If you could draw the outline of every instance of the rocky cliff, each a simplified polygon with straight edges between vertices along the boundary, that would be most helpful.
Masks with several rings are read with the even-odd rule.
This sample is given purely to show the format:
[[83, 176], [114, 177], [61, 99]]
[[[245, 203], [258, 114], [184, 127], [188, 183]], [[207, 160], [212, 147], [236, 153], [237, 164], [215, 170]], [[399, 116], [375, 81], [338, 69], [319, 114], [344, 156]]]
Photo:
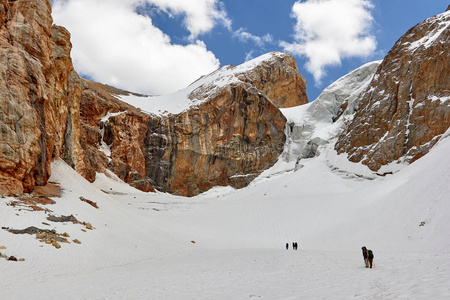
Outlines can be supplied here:
[[387, 55], [378, 69], [362, 100], [359, 108], [352, 122], [340, 137], [336, 145], [336, 150], [340, 153], [346, 152], [351, 161], [365, 163], [371, 170], [377, 170], [382, 166], [399, 159], [408, 162], [412, 162], [427, 153], [440, 137], [450, 127], [450, 50], [450, 11], [440, 15], [432, 17], [418, 24], [401, 37]]
[[[398, 41], [382, 63], [369, 64], [340, 79], [336, 84], [326, 89], [319, 99], [301, 111], [302, 120], [297, 116], [290, 116], [291, 122], [286, 126], [286, 119], [279, 109], [288, 114], [289, 107], [307, 103], [305, 79], [299, 74], [293, 57], [279, 52], [270, 53], [238, 66], [226, 66], [201, 78], [182, 91], [167, 97], [134, 97], [135, 101], [129, 102], [130, 93], [79, 78], [73, 67], [70, 56], [71, 47], [69, 31], [52, 24], [50, 0], [0, 1], [0, 195], [29, 193], [36, 185], [45, 185], [51, 173], [50, 163], [53, 158], [62, 158], [89, 181], [94, 181], [97, 172], [112, 172], [129, 184], [144, 191], [158, 190], [191, 197], [216, 186], [243, 187], [276, 162], [284, 148], [287, 133], [289, 137], [287, 154], [298, 158], [313, 157], [321, 144], [331, 141], [343, 130], [334, 148], [340, 153], [347, 152], [350, 160], [362, 162], [374, 170], [395, 160], [413, 161], [426, 153], [450, 126], [449, 38], [450, 12], [433, 17], [417, 25]], [[318, 128], [330, 126], [327, 136], [317, 134]], [[148, 105], [138, 108], [141, 103]]]
[[[195, 195], [217, 185], [245, 186], [257, 175], [276, 161], [283, 148], [285, 119], [277, 108], [307, 103], [305, 91], [306, 83], [298, 71], [293, 58], [281, 53], [271, 54], [251, 65], [226, 67], [221, 71], [234, 69], [231, 81], [223, 80], [219, 84], [207, 76], [189, 88], [191, 94], [182, 100], [188, 103], [187, 109], [173, 114], [157, 115], [146, 113], [120, 100], [120, 96], [129, 93], [82, 79], [74, 71], [70, 57], [71, 45], [69, 32], [63, 28], [52, 24], [50, 0], [22, 0], [12, 1], [0, 0], [0, 193], [9, 195], [29, 192], [37, 185], [45, 185], [51, 174], [50, 163], [52, 159], [60, 157], [87, 179], [93, 181], [97, 172], [112, 171], [123, 180], [144, 191], [160, 190], [181, 195]], [[222, 74], [220, 69], [214, 76]]]
[[[31, 191], [35, 185], [44, 185], [50, 176], [50, 163], [52, 158], [61, 156], [63, 147], [67, 156], [77, 157], [81, 154], [78, 139], [79, 130], [66, 132], [67, 125], [72, 126], [79, 117], [79, 101], [77, 89], [68, 87], [69, 79], [74, 73], [69, 54], [71, 45], [68, 38], [69, 34], [64, 28], [52, 25], [50, 1], [11, 1], [1, 0], [0, 5], [0, 123], [1, 130], [0, 143], [0, 194], [18, 194]], [[64, 147], [65, 135], [74, 141]]]
[[[103, 142], [110, 156], [112, 170], [127, 182], [141, 189], [147, 190], [152, 186], [159, 190], [176, 194], [192, 196], [218, 185], [223, 186], [229, 185], [239, 188], [247, 185], [264, 170], [273, 165], [283, 150], [285, 139], [284, 129], [286, 120], [277, 107], [282, 104], [291, 89], [297, 92], [292, 101], [302, 103], [306, 101], [304, 88], [297, 83], [305, 81], [299, 74], [293, 74], [292, 58], [288, 54], [272, 53], [240, 66], [227, 66], [203, 77], [184, 90], [168, 97], [161, 102], [182, 102], [185, 109], [159, 115], [127, 112], [110, 116], [103, 121], [105, 131]], [[277, 74], [278, 78], [289, 78], [284, 83], [276, 81], [271, 85], [268, 81], [262, 82], [265, 77], [260, 74]], [[277, 104], [257, 87], [271, 94], [271, 86], [284, 96], [274, 96]], [[154, 98], [146, 98], [139, 101], [152, 103]], [[129, 145], [136, 145], [131, 151]], [[287, 92], [283, 93], [283, 85]], [[191, 104], [185, 107], [186, 102]], [[286, 62], [283, 68], [282, 62]]]
[[274, 52], [262, 56], [241, 66], [236, 68], [236, 77], [243, 82], [249, 83], [253, 85], [270, 99], [274, 103], [280, 108], [288, 108], [308, 103], [308, 99], [306, 93], [306, 81], [298, 71], [294, 58], [286, 53]]
[[282, 151], [285, 140], [284, 129], [286, 120], [279, 110], [267, 97], [252, 86], [247, 84], [233, 84], [223, 88], [219, 94], [201, 105], [178, 115], [169, 117], [168, 126], [172, 142], [169, 162], [170, 170], [169, 180], [166, 184], [165, 189], [175, 193], [193, 195], [217, 185], [243, 187], [247, 185], [264, 170], [273, 165]]

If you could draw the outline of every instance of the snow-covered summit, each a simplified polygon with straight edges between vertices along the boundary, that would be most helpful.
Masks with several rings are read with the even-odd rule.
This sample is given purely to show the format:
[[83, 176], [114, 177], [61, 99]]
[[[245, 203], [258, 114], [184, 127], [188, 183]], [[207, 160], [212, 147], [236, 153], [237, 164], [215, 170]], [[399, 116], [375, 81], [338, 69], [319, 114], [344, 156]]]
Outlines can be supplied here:
[[[160, 96], [142, 97], [132, 95], [120, 96], [121, 100], [141, 109], [146, 112], [153, 113], [158, 115], [177, 114], [189, 109], [190, 107], [197, 106], [207, 101], [218, 94], [224, 87], [235, 84], [255, 85], [261, 88], [256, 81], [260, 78], [248, 74], [258, 68], [270, 68], [281, 61], [284, 62], [287, 57], [291, 58], [288, 54], [281, 52], [272, 52], [263, 55], [237, 66], [229, 65], [224, 66], [213, 72], [203, 76], [185, 88], [172, 94]], [[286, 72], [293, 72], [289, 70]]]

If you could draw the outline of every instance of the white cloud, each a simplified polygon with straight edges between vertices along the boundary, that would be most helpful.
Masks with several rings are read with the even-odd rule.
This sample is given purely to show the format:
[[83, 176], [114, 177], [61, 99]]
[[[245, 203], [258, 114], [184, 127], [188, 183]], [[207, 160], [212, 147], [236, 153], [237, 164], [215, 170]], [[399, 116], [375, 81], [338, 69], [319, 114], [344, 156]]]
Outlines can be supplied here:
[[316, 81], [319, 83], [325, 74], [325, 67], [333, 65], [340, 65], [342, 59], [353, 57], [366, 57], [372, 54], [376, 48], [376, 39], [370, 32], [372, 28], [373, 18], [371, 14], [371, 10], [373, 6], [369, 0], [308, 0], [304, 2], [296, 2], [293, 7], [292, 14], [296, 21], [294, 39], [294, 43], [281, 42], [281, 46], [287, 51], [295, 55], [305, 56], [308, 60], [306, 67], [308, 71], [312, 73]]
[[259, 36], [254, 35], [248, 32], [243, 28], [239, 29], [233, 33], [233, 36], [238, 38], [240, 41], [245, 42], [252, 42], [258, 46], [261, 47], [268, 43], [273, 43], [273, 37], [269, 34], [267, 34], [261, 37]]
[[192, 40], [196, 38], [201, 34], [208, 32], [214, 27], [215, 23], [220, 23], [229, 29], [231, 28], [231, 22], [228, 17], [223, 5], [219, 0], [188, 0], [190, 1], [183, 0], [147, 0], [147, 2], [155, 5], [160, 9], [169, 14], [181, 15], [185, 15], [184, 24], [191, 34], [190, 39]]
[[[221, 22], [228, 26], [226, 12], [220, 8], [218, 1], [214, 0], [199, 1], [164, 0], [56, 0], [53, 3], [53, 17], [56, 24], [65, 26], [71, 33], [73, 46], [72, 55], [75, 67], [77, 71], [98, 81], [136, 92], [151, 94], [165, 94], [185, 87], [197, 78], [214, 70], [219, 67], [219, 61], [212, 52], [208, 51], [203, 41], [194, 40], [198, 35], [210, 31], [216, 22]], [[185, 13], [185, 23], [191, 34], [191, 43], [185, 46], [172, 44], [169, 36], [153, 25], [151, 18], [137, 13], [135, 8], [146, 3], [159, 5], [161, 9], [170, 11], [177, 14]]]

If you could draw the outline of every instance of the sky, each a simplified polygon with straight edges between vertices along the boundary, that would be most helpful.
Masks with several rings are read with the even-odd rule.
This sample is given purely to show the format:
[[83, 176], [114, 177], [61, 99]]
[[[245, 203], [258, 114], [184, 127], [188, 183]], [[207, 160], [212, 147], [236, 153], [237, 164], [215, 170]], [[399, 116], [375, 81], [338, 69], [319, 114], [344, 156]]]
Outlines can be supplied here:
[[310, 101], [314, 100], [329, 84], [365, 63], [383, 58], [394, 44], [409, 28], [431, 16], [444, 12], [450, 3], [446, 0], [277, 0], [52, 0], [54, 24], [65, 26], [71, 33], [72, 56], [75, 69], [82, 77], [134, 92], [152, 95], [163, 95], [178, 91], [202, 76], [228, 64], [237, 65], [270, 51], [281, 51], [289, 53], [295, 57], [300, 73], [307, 79], [307, 93]]

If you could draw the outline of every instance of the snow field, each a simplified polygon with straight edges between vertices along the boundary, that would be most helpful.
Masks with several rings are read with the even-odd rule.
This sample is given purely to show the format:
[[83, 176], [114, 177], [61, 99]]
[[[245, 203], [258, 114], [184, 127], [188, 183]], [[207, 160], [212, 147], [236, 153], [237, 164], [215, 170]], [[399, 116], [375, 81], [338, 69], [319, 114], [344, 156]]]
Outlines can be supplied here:
[[[83, 244], [63, 244], [59, 250], [39, 242], [29, 235], [13, 235], [5, 231], [0, 231], [0, 244], [7, 246], [4, 252], [26, 258], [26, 262], [16, 263], [0, 260], [0, 285], [4, 299], [60, 299], [62, 294], [67, 299], [247, 299], [253, 298], [268, 299], [446, 299], [450, 297], [449, 232], [448, 218], [450, 211], [448, 178], [450, 139], [443, 139], [428, 155], [394, 175], [375, 180], [348, 179], [340, 173], [331, 171], [329, 163], [338, 160], [332, 153], [304, 161], [305, 168], [266, 179], [262, 178], [244, 189], [217, 188], [195, 198], [182, 198], [159, 193], [146, 195], [113, 178], [100, 174], [94, 184], [89, 184], [61, 161], [54, 162], [52, 180], [60, 182], [64, 192], [55, 205], [47, 206], [57, 215], [73, 214], [81, 221], [91, 222], [96, 229], [83, 233], [79, 224], [50, 223], [59, 232], [68, 232], [72, 238], [78, 238]], [[2, 225], [20, 229], [33, 225], [41, 228], [46, 214], [14, 210], [3, 203], [0, 211]], [[360, 247], [364, 245], [375, 251], [374, 270], [364, 269]], [[80, 195], [97, 202], [100, 208], [95, 209], [78, 199]], [[285, 250], [284, 245], [295, 241], [299, 243], [299, 251]]]

